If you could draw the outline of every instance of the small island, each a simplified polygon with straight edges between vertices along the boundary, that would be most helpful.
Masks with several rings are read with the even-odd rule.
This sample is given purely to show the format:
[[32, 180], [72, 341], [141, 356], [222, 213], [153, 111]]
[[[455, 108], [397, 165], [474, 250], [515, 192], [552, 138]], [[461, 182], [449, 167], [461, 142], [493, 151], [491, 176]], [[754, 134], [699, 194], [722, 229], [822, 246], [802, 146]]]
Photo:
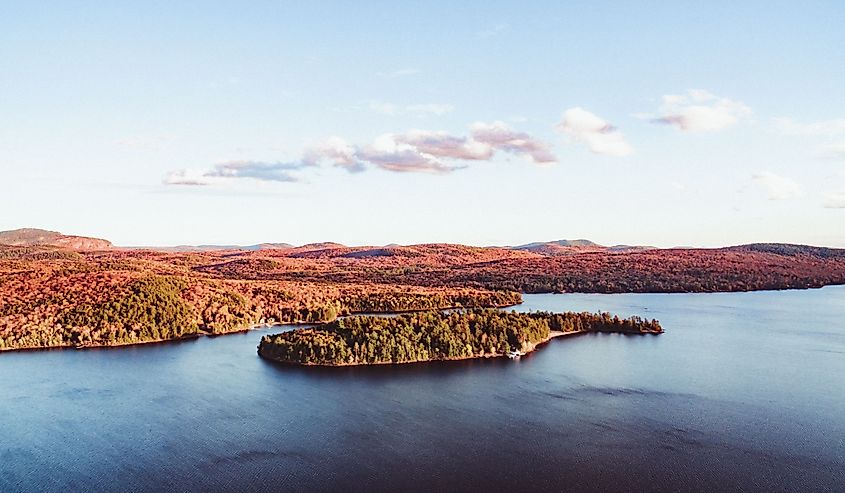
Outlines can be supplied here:
[[659, 322], [638, 317], [622, 318], [605, 313], [545, 312], [521, 313], [491, 309], [474, 309], [447, 312], [429, 311], [406, 314], [393, 317], [363, 316], [346, 317], [317, 327], [299, 329], [263, 337], [258, 348], [261, 357], [278, 362], [300, 365], [335, 366], [391, 364], [493, 357], [527, 353], [554, 337], [590, 332], [608, 332], [628, 334], [661, 334], [663, 330]]

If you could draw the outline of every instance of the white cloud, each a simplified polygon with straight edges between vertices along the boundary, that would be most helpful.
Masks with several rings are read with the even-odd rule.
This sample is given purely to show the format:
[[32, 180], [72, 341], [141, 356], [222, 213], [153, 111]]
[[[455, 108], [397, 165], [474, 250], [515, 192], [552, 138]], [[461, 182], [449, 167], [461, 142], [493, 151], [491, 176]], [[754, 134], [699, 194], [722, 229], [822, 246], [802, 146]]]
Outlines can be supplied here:
[[441, 131], [434, 131], [412, 130], [405, 134], [396, 136], [397, 141], [413, 146], [422, 152], [436, 157], [466, 160], [487, 160], [491, 158], [494, 152], [493, 148], [487, 144], [463, 137], [453, 136]]
[[763, 171], [753, 175], [752, 178], [754, 182], [760, 185], [766, 190], [769, 200], [785, 200], [799, 197], [803, 195], [801, 187], [798, 183], [791, 179], [767, 171]]
[[320, 144], [307, 148], [303, 157], [303, 162], [310, 166], [316, 166], [325, 161], [331, 162], [334, 166], [344, 168], [351, 172], [360, 172], [364, 170], [364, 164], [358, 159], [356, 147], [339, 137], [331, 137]]
[[494, 149], [513, 154], [527, 156], [537, 164], [556, 164], [557, 160], [548, 144], [525, 133], [516, 131], [503, 122], [495, 121], [491, 123], [477, 122], [471, 126], [471, 136], [473, 140], [489, 146]]
[[741, 119], [750, 116], [751, 109], [741, 102], [717, 96], [703, 90], [689, 90], [685, 95], [663, 95], [663, 103], [659, 111], [660, 115], [652, 120], [653, 122], [672, 125], [684, 131], [695, 132], [709, 132], [721, 130], [735, 124]]
[[392, 134], [385, 134], [376, 138], [373, 143], [358, 150], [357, 155], [363, 160], [388, 171], [401, 172], [447, 173], [455, 170], [455, 167], [446, 165], [433, 156], [422, 152], [412, 145], [397, 141], [396, 136]]
[[418, 172], [444, 174], [466, 167], [462, 162], [473, 161], [488, 161], [494, 158], [497, 151], [523, 156], [538, 164], [550, 164], [557, 161], [548, 144], [525, 133], [514, 130], [499, 121], [491, 123], [476, 123], [471, 126], [469, 137], [455, 136], [443, 131], [412, 130], [404, 134], [383, 134], [367, 145], [352, 144], [339, 137], [332, 137], [318, 144], [307, 147], [298, 162], [228, 161], [216, 164], [213, 168], [204, 170], [181, 169], [170, 173], [162, 181], [169, 185], [208, 185], [228, 180], [245, 178], [275, 182], [287, 182], [300, 181], [295, 171], [317, 167], [326, 163], [353, 172], [361, 172], [372, 167], [394, 172]]
[[308, 165], [303, 163], [265, 162], [239, 160], [218, 163], [212, 169], [202, 170], [193, 170], [187, 169], [179, 170], [169, 173], [162, 182], [169, 185], [182, 185], [203, 186], [230, 179], [247, 178], [263, 181], [282, 182], [295, 182], [300, 180], [290, 172], [301, 169]]
[[828, 208], [845, 209], [845, 190], [840, 192], [834, 192], [826, 194], [824, 198], [823, 207]]
[[569, 135], [578, 142], [585, 143], [593, 153], [620, 157], [629, 155], [634, 152], [632, 146], [626, 141], [625, 136], [605, 120], [590, 112], [579, 107], [565, 110], [562, 121], [556, 127], [561, 131]]

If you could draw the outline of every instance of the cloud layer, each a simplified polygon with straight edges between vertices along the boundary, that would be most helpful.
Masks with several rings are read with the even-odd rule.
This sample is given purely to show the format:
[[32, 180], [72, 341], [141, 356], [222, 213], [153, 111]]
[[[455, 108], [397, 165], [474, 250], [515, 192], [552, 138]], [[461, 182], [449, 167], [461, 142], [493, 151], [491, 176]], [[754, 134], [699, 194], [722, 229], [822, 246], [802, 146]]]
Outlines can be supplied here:
[[675, 126], [683, 131], [694, 132], [713, 132], [732, 126], [742, 119], [751, 115], [751, 109], [741, 102], [717, 96], [707, 91], [701, 90], [689, 90], [685, 95], [663, 95], [663, 103], [659, 111], [661, 116], [652, 119], [653, 122]]
[[262, 181], [281, 182], [299, 181], [297, 171], [326, 164], [357, 173], [373, 168], [402, 173], [416, 172], [421, 173], [444, 174], [466, 167], [467, 162], [492, 160], [499, 152], [523, 157], [539, 165], [549, 165], [557, 162], [549, 144], [526, 133], [517, 131], [500, 121], [489, 123], [478, 122], [471, 125], [469, 136], [457, 136], [441, 131], [412, 130], [403, 134], [383, 134], [364, 146], [353, 144], [339, 137], [332, 137], [319, 144], [306, 148], [299, 162], [288, 163], [284, 162], [231, 161], [216, 164], [213, 168], [205, 170], [184, 169], [168, 173], [163, 182], [169, 185], [208, 185], [234, 179], [248, 178]]
[[633, 148], [626, 140], [624, 135], [608, 122], [594, 114], [580, 107], [575, 107], [565, 111], [562, 120], [556, 128], [573, 138], [577, 142], [584, 143], [593, 153], [620, 157], [629, 155], [634, 152]]

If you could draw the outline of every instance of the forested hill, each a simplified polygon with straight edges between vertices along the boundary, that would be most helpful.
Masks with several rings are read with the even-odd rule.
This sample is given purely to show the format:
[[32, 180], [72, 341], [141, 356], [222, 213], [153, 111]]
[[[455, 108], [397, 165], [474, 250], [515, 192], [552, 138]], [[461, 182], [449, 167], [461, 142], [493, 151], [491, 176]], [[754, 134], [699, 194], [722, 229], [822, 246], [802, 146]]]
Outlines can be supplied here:
[[785, 256], [796, 256], [813, 257], [825, 259], [832, 258], [837, 258], [841, 259], [845, 258], [845, 249], [841, 249], [806, 245], [785, 244], [779, 243], [757, 243], [724, 248], [724, 250], [769, 253]]
[[0, 245], [21, 246], [50, 246], [66, 248], [74, 250], [101, 250], [111, 248], [112, 246], [111, 242], [103, 239], [79, 236], [67, 235], [52, 231], [30, 228], [7, 231], [0, 231]]
[[295, 249], [238, 253], [196, 268], [208, 274], [233, 279], [299, 279], [313, 282], [334, 281], [388, 284], [398, 283], [429, 286], [456, 286], [519, 291], [528, 293], [551, 292], [623, 293], [628, 292], [718, 292], [812, 288], [845, 283], [845, 250], [784, 244], [764, 244], [708, 249], [698, 248], [613, 250], [609, 248], [581, 250], [546, 254], [543, 248], [536, 251], [440, 244], [425, 244], [408, 246], [372, 247], [329, 247], [304, 251]]
[[389, 317], [358, 316], [346, 318], [315, 328], [301, 329], [262, 337], [258, 354], [267, 359], [291, 364], [333, 366], [402, 363], [501, 356], [512, 350], [527, 352], [554, 335], [579, 332], [613, 332], [629, 334], [658, 334], [664, 332], [658, 321], [633, 317], [624, 320], [606, 313], [520, 313], [486, 309], [445, 313], [432, 311]]

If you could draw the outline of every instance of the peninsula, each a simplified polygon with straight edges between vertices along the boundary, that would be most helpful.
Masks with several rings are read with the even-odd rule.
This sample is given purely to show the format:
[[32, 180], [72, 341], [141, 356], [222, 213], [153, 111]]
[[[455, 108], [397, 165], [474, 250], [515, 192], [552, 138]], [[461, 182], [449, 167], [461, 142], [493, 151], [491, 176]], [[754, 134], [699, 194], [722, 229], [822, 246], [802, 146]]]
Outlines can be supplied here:
[[510, 352], [527, 354], [552, 338], [564, 335], [589, 332], [610, 332], [628, 334], [659, 334], [664, 331], [658, 321], [633, 317], [624, 319], [605, 313], [551, 313], [547, 312], [521, 313], [489, 309], [475, 309], [449, 312], [431, 311], [407, 314], [394, 317], [356, 316], [345, 318], [314, 328], [299, 329], [263, 337], [258, 348], [259, 355], [269, 360], [298, 365], [335, 366], [393, 364], [506, 356]]

